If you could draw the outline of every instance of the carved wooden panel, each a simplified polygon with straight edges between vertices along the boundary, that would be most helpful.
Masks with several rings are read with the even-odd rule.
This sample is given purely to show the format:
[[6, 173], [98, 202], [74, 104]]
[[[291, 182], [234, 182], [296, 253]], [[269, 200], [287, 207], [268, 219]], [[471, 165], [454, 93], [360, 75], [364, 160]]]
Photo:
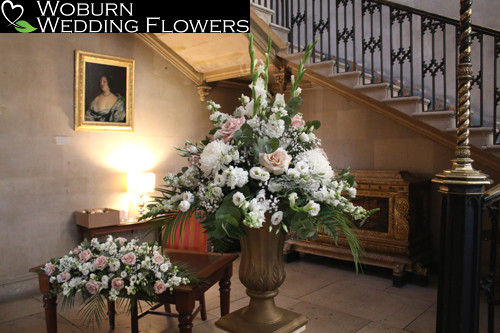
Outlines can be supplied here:
[[[362, 260], [367, 264], [389, 268], [393, 271], [394, 285], [402, 284], [404, 275], [409, 272], [419, 275], [425, 280], [427, 276], [428, 268], [432, 253], [429, 231], [428, 206], [430, 181], [414, 177], [407, 172], [399, 171], [351, 170], [358, 184], [357, 189], [357, 197], [353, 202], [367, 209], [379, 208], [381, 210], [372, 216], [356, 231], [358, 238], [366, 252]], [[285, 255], [295, 251], [314, 254], [346, 260], [351, 260], [347, 242], [341, 236], [336, 246], [327, 235], [320, 235], [316, 241], [299, 241], [290, 239], [286, 240]]]

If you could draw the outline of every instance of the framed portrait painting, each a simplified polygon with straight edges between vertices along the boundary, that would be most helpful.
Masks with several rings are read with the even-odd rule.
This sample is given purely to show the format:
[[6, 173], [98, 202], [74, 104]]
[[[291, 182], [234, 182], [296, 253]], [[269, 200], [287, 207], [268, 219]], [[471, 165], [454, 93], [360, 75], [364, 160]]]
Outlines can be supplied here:
[[130, 59], [75, 50], [75, 107], [74, 122], [76, 131], [133, 131], [134, 80], [134, 60]]

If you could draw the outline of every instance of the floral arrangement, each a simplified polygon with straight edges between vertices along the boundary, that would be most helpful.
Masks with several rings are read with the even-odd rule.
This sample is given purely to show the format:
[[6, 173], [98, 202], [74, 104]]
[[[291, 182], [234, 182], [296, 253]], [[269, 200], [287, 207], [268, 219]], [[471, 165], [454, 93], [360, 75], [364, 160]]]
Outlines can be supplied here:
[[83, 310], [86, 322], [99, 322], [106, 312], [104, 298], [113, 301], [122, 298], [136, 297], [142, 300], [155, 301], [157, 296], [175, 286], [189, 284], [191, 279], [185, 270], [173, 265], [167, 256], [161, 254], [161, 248], [156, 244], [144, 242], [140, 244], [137, 239], [128, 240], [121, 237], [115, 238], [109, 235], [103, 243], [94, 238], [88, 243], [87, 239], [63, 257], [51, 259], [43, 268], [53, 286], [52, 293], [56, 294], [63, 292], [63, 304], [73, 305], [75, 295], [80, 293], [85, 303]]
[[252, 35], [249, 35], [249, 49], [252, 75], [251, 96], [240, 96], [241, 105], [235, 109], [232, 115], [220, 111], [221, 106], [212, 101], [207, 102], [211, 113], [210, 119], [214, 126], [205, 140], [198, 143], [187, 141], [184, 148], [177, 148], [182, 156], [187, 157], [188, 165], [180, 173], [167, 175], [164, 179], [165, 184], [157, 190], [161, 193], [148, 207], [149, 211], [140, 219], [151, 219], [164, 228], [167, 235], [173, 235], [191, 213], [197, 212], [215, 250], [224, 251], [226, 244], [245, 235], [242, 226], [253, 228], [262, 228], [266, 220], [270, 219], [269, 230], [275, 225], [279, 232], [290, 232], [293, 236], [303, 239], [315, 239], [320, 232], [330, 235], [336, 242], [341, 231], [350, 245], [356, 264], [361, 248], [354, 233], [354, 220], [364, 221], [372, 212], [350, 202], [356, 195], [355, 182], [348, 169], [336, 173], [321, 146], [321, 142], [314, 133], [320, 126], [320, 121], [306, 121], [298, 111], [302, 102], [299, 84], [305, 72], [304, 64], [315, 46], [309, 44], [300, 63], [297, 78], [292, 75], [290, 97], [287, 103], [283, 94], [272, 95], [268, 90], [268, 70], [271, 39], [266, 54], [266, 61], [255, 62]]

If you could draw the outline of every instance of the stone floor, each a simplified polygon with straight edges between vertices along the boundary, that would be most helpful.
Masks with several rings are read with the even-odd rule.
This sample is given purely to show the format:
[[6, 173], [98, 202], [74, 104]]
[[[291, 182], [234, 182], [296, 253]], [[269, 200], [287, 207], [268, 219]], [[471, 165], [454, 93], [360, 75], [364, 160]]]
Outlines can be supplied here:
[[[356, 274], [352, 264], [331, 259], [305, 255], [300, 260], [285, 264], [287, 277], [276, 299], [277, 305], [303, 314], [309, 319], [305, 332], [316, 333], [339, 333], [356, 332], [360, 333], [435, 332], [435, 324], [437, 288], [437, 276], [431, 274], [429, 284], [425, 287], [409, 283], [400, 288], [392, 287], [391, 271], [372, 267], [364, 267], [363, 273]], [[6, 303], [0, 303], [0, 333], [32, 333], [45, 332], [45, 325], [41, 294], [33, 295]], [[105, 323], [99, 328], [83, 326], [78, 313], [78, 304], [69, 309], [58, 309], [58, 333], [71, 333], [112, 332]], [[214, 322], [219, 318], [218, 295], [218, 286], [214, 286], [206, 294], [208, 320], [203, 322], [199, 315], [195, 318], [193, 332], [197, 333], [214, 332]], [[159, 333], [178, 332], [176, 319], [156, 316], [147, 316], [139, 321], [140, 332]], [[249, 304], [245, 289], [238, 280], [238, 261], [236, 261], [232, 280], [231, 301], [231, 312]], [[117, 317], [115, 333], [130, 332], [130, 322], [126, 313], [120, 313]], [[487, 332], [486, 323], [486, 307], [484, 297], [481, 301], [480, 332]], [[500, 307], [496, 306], [495, 332], [500, 332]]]

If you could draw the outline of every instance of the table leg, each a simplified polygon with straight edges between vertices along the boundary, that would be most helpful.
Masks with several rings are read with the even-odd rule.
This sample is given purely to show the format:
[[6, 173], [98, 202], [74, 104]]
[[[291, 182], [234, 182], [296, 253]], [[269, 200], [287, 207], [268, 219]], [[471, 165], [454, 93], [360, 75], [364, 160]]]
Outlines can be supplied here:
[[39, 289], [43, 295], [43, 306], [45, 311], [45, 315], [46, 327], [47, 333], [57, 333], [57, 295], [51, 293], [51, 285], [49, 276], [43, 272], [39, 272], [38, 275]]
[[109, 301], [108, 299], [108, 316], [110, 329], [114, 329], [115, 327], [115, 302], [113, 301]]
[[44, 304], [46, 325], [47, 333], [57, 333], [57, 296], [46, 292], [43, 296], [43, 302]]
[[132, 297], [133, 298], [130, 298], [131, 319], [131, 332], [133, 333], [137, 333], [139, 332], [138, 325], [138, 314], [137, 303], [137, 299], [136, 299]]
[[178, 327], [180, 333], [191, 333], [193, 326], [192, 322], [194, 318], [193, 319], [192, 313], [194, 309], [195, 305], [195, 300], [192, 294], [189, 293], [185, 294], [180, 293], [175, 295], [176, 303], [176, 309], [179, 315], [178, 319], [179, 323]]
[[230, 265], [230, 266], [226, 268], [224, 276], [219, 282], [220, 299], [221, 317], [226, 315], [229, 314], [230, 310], [230, 289], [231, 283], [230, 279], [232, 275], [232, 265]]

